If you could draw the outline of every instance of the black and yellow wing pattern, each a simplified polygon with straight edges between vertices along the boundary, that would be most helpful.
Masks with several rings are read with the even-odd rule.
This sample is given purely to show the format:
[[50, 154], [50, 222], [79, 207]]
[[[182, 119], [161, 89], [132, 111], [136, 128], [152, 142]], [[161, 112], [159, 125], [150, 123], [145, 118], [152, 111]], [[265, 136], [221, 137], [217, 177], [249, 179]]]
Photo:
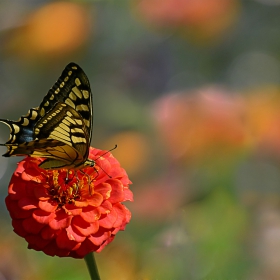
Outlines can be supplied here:
[[57, 81], [54, 85], [48, 92], [39, 106], [35, 108], [31, 108], [26, 115], [20, 117], [19, 121], [13, 121], [0, 118], [0, 122], [4, 123], [10, 127], [10, 139], [4, 144], [8, 150], [3, 156], [9, 157], [27, 155], [34, 157], [41, 157], [47, 159], [39, 165], [45, 169], [58, 169], [62, 168], [71, 169], [79, 169], [88, 166], [94, 166], [95, 162], [88, 157], [92, 133], [92, 95], [88, 78], [82, 69], [76, 63], [70, 63], [66, 67]]

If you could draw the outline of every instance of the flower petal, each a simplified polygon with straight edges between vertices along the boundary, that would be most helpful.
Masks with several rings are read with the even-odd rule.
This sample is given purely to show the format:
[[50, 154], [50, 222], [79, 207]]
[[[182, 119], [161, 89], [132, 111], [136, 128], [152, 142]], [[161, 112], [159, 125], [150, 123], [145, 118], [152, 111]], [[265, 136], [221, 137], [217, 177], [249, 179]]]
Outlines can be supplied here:
[[124, 198], [123, 187], [122, 183], [119, 180], [115, 179], [110, 179], [109, 182], [110, 183], [112, 187], [112, 191], [109, 199], [112, 204], [122, 201], [123, 201]]
[[35, 209], [38, 207], [38, 200], [36, 200], [36, 199], [32, 197], [25, 196], [18, 201], [18, 205], [22, 210], [26, 210]]
[[47, 212], [53, 212], [57, 209], [57, 205], [53, 203], [52, 203], [49, 201], [39, 201], [38, 206], [41, 210], [43, 210]]
[[[52, 242], [48, 244], [49, 245], [43, 248], [45, 249], [42, 249], [43, 252], [48, 255], [53, 256], [65, 257], [69, 256], [70, 252], [69, 250], [62, 249], [58, 247], [55, 240], [52, 241]], [[33, 248], [31, 249], [35, 249], [35, 250], [37, 249]]]
[[79, 232], [75, 228], [70, 225], [66, 230], [68, 237], [71, 240], [73, 240], [77, 242], [82, 242], [87, 238]]
[[99, 228], [98, 232], [88, 237], [88, 241], [89, 239], [91, 243], [92, 242], [95, 245], [99, 246], [107, 239], [111, 236], [111, 232], [106, 230], [103, 228]]
[[56, 213], [56, 215], [53, 220], [50, 221], [49, 225], [52, 229], [57, 230], [65, 228], [69, 226], [71, 222], [72, 216], [67, 215], [63, 210], [58, 210]]
[[34, 217], [30, 217], [30, 218], [25, 219], [22, 221], [22, 225], [25, 231], [29, 233], [36, 234], [38, 234], [45, 225], [43, 224], [38, 223], [37, 221], [32, 218]]
[[34, 210], [33, 215], [32, 215], [35, 220], [39, 223], [43, 224], [47, 224], [52, 220], [55, 218], [55, 213], [52, 213], [44, 211], [40, 209], [36, 210]]
[[101, 214], [109, 214], [113, 207], [110, 201], [106, 200], [105, 200], [99, 208], [98, 208]]
[[58, 248], [63, 249], [70, 250], [76, 250], [80, 247], [80, 243], [72, 239], [69, 239], [69, 236], [65, 229], [61, 231], [61, 232], [56, 239], [56, 243], [58, 247]]
[[31, 234], [26, 236], [25, 239], [29, 244], [29, 246], [32, 246], [32, 248], [37, 250], [41, 250], [45, 247], [51, 242], [48, 240], [43, 239], [41, 236], [36, 234], [36, 235]]
[[99, 224], [97, 221], [89, 223], [82, 219], [81, 216], [77, 216], [72, 219], [72, 227], [76, 229], [81, 235], [86, 236], [87, 236], [94, 233], [98, 231], [99, 225]]
[[9, 195], [5, 200], [6, 206], [9, 212], [12, 219], [22, 219], [30, 217], [32, 214], [33, 210], [24, 210], [18, 206], [18, 202], [11, 199]]
[[63, 207], [63, 208], [68, 215], [74, 215], [72, 216], [80, 215], [83, 210], [83, 208], [78, 208], [74, 205], [72, 204], [68, 204]]
[[57, 234], [58, 231], [53, 230], [53, 229], [48, 226], [45, 226], [41, 231], [40, 233], [42, 238], [48, 240], [56, 238]]
[[110, 213], [106, 215], [106, 214], [101, 216], [101, 220], [100, 218], [99, 223], [100, 226], [108, 229], [113, 227], [113, 226], [117, 219], [117, 213], [114, 208], [113, 208]]
[[80, 214], [84, 221], [88, 222], [89, 223], [96, 222], [96, 220], [98, 220], [101, 214], [99, 208], [94, 207], [90, 206], [83, 208], [83, 210]]
[[15, 219], [13, 219], [12, 223], [13, 229], [14, 227], [14, 232], [19, 235], [19, 236], [24, 237], [28, 235], [27, 231], [24, 229], [22, 224], [23, 220]]
[[112, 189], [111, 185], [108, 183], [102, 183], [100, 184], [99, 184], [94, 187], [94, 191], [102, 195], [104, 200], [108, 199], [110, 196], [110, 192], [111, 194]]
[[95, 207], [101, 206], [99, 205], [101, 204], [103, 200], [103, 196], [102, 195], [98, 193], [93, 193], [95, 194], [91, 195], [89, 201], [88, 199], [88, 204]]
[[91, 242], [90, 242], [88, 238], [81, 244], [81, 245], [79, 249], [76, 250], [74, 255], [73, 256], [73, 257], [78, 258], [82, 258], [86, 255], [91, 252], [99, 250], [97, 249], [100, 247], [95, 245]]

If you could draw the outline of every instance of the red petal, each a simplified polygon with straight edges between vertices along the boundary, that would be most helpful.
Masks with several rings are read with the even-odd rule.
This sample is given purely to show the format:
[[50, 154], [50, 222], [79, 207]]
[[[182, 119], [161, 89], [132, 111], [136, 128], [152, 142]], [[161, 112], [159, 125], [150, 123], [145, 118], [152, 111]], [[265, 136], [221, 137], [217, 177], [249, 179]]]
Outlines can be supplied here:
[[56, 203], [52, 203], [49, 201], [39, 201], [38, 206], [41, 209], [47, 212], [55, 212], [56, 208], [57, 210], [57, 205]]
[[38, 210], [34, 210], [33, 215], [32, 215], [35, 220], [39, 223], [43, 224], [47, 224], [52, 220], [55, 218], [55, 213], [52, 213], [44, 211], [40, 209], [36, 209]]
[[115, 236], [116, 235], [111, 235], [111, 237], [106, 240], [99, 248], [96, 252], [98, 253], [102, 251], [106, 245], [110, 243], [114, 240]]
[[109, 214], [105, 215], [99, 220], [99, 224], [101, 227], [108, 228], [108, 229], [113, 227], [113, 226], [117, 219], [117, 213], [114, 209], [114, 207]]
[[61, 233], [57, 236], [56, 241], [57, 246], [61, 249], [71, 250], [75, 250], [79, 248], [80, 247], [80, 243], [73, 240], [70, 240], [67, 233], [65, 229], [61, 231]]
[[45, 247], [50, 243], [50, 240], [46, 240], [44, 239], [39, 235], [34, 235], [32, 234], [27, 236], [26, 235], [25, 239], [29, 244], [29, 246], [31, 246], [35, 248], [37, 248], [37, 250], [41, 250]]
[[25, 231], [29, 233], [36, 234], [38, 234], [45, 225], [43, 224], [41, 224], [36, 221], [31, 217], [29, 218], [28, 218], [24, 220], [23, 219], [22, 225]]
[[18, 205], [22, 210], [20, 211], [25, 210], [35, 209], [38, 208], [38, 200], [37, 200], [34, 198], [29, 197], [25, 196], [18, 201]]
[[43, 249], [43, 252], [48, 255], [53, 256], [65, 257], [69, 256], [70, 252], [69, 250], [66, 250], [58, 248], [57, 244], [56, 243], [54, 239], [50, 244]]
[[69, 226], [71, 222], [72, 216], [66, 215], [68, 214], [63, 211], [64, 210], [60, 210], [56, 212], [56, 214], [55, 218], [51, 221], [50, 221], [49, 225], [52, 229], [57, 230], [65, 228]]
[[75, 207], [84, 207], [88, 206], [88, 201], [75, 201], [75, 205], [74, 203]]
[[14, 219], [23, 219], [31, 216], [33, 211], [34, 210], [23, 210], [18, 206], [18, 202], [10, 199], [10, 196], [7, 196], [5, 200], [6, 206], [9, 212], [11, 217]]
[[19, 235], [19, 236], [24, 237], [29, 234], [24, 230], [24, 229], [22, 225], [22, 220], [17, 220], [13, 219], [12, 221], [12, 225], [14, 229], [14, 232]]
[[77, 230], [77, 229], [74, 228], [70, 225], [66, 230], [68, 237], [71, 240], [73, 240], [77, 242], [83, 242], [86, 238], [85, 236], [80, 234]]
[[10, 198], [14, 200], [18, 200], [25, 195], [26, 190], [25, 189], [26, 183], [17, 177], [15, 176], [13, 176], [10, 183], [8, 191], [9, 195]]
[[92, 206], [97, 207], [101, 204], [103, 200], [103, 196], [102, 195], [98, 193], [93, 193], [95, 194], [91, 195], [89, 201], [88, 199], [88, 204]]
[[124, 200], [123, 186], [119, 180], [115, 179], [114, 179], [109, 180], [109, 181], [112, 187], [112, 190], [109, 201], [113, 204]]
[[46, 200], [50, 199], [50, 195], [48, 194], [47, 190], [42, 183], [41, 185], [39, 185], [34, 188], [33, 189], [33, 193], [36, 198], [40, 200]]
[[110, 194], [112, 189], [110, 184], [106, 183], [100, 183], [102, 184], [98, 184], [95, 188], [94, 186], [94, 191], [102, 195], [105, 200], [109, 198], [110, 196]]
[[93, 234], [87, 238], [89, 239], [87, 240], [91, 240], [89, 241], [91, 242], [95, 245], [99, 246], [107, 239], [111, 236], [111, 232], [107, 230], [103, 229], [105, 228], [100, 228], [97, 233]]
[[106, 202], [105, 200], [99, 208], [98, 206], [98, 208], [102, 215], [103, 214], [109, 214], [113, 207], [110, 201], [106, 200]]
[[93, 206], [89, 206], [85, 208], [84, 207], [82, 214], [81, 212], [81, 216], [83, 219], [84, 220], [89, 223], [96, 222], [94, 221], [98, 220], [101, 214], [98, 208], [92, 207]]
[[97, 231], [99, 227], [99, 223], [95, 221], [96, 222], [90, 223], [89, 223], [83, 220], [80, 216], [77, 216], [72, 219], [72, 227], [76, 229], [81, 235], [86, 236], [87, 236], [96, 232], [98, 232]]
[[124, 188], [124, 197], [123, 201], [133, 201], [133, 194], [131, 190], [127, 188]]
[[41, 233], [40, 233], [43, 239], [50, 240], [50, 239], [54, 239], [56, 236], [57, 231], [56, 231], [52, 229], [48, 226], [45, 226], [41, 231]]
[[73, 204], [66, 204], [63, 208], [68, 215], [77, 216], [75, 215], [80, 215], [83, 209], [84, 208], [77, 208], [77, 206]]
[[75, 253], [75, 258], [81, 258], [85, 257], [88, 253], [92, 252], [97, 251], [99, 247], [95, 245], [87, 239], [81, 244], [81, 245], [79, 249], [72, 253]]
[[117, 218], [113, 226], [116, 228], [122, 226], [123, 222], [126, 218], [126, 210], [122, 204], [118, 203], [119, 204], [115, 204], [113, 207], [117, 214]]

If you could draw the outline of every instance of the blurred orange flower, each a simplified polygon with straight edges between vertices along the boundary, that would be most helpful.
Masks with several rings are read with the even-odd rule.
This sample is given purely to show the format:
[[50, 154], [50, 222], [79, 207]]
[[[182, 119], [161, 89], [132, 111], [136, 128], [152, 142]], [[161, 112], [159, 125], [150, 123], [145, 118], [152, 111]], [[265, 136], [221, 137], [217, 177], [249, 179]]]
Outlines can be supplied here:
[[204, 88], [195, 93], [171, 94], [163, 97], [157, 101], [153, 109], [156, 124], [163, 142], [165, 143], [169, 153], [173, 158], [185, 156], [189, 159], [197, 157], [206, 157], [209, 155], [223, 155], [226, 153], [231, 153], [243, 147], [247, 144], [247, 135], [244, 117], [244, 101], [241, 97], [231, 96], [225, 91], [215, 87], [211, 88]]
[[88, 10], [85, 6], [70, 2], [63, 1], [59, 2], [54, 2], [46, 5], [29, 15], [26, 21], [22, 23], [22, 27], [15, 31], [8, 44], [8, 48], [22, 55], [26, 55], [31, 57], [35, 55], [48, 56], [64, 56], [78, 49], [85, 44], [89, 36], [90, 28], [90, 14]]
[[251, 93], [247, 99], [247, 109], [246, 111], [248, 123], [247, 124], [252, 144], [262, 153], [267, 152], [274, 155], [280, 156], [280, 92], [279, 88], [272, 87], [268, 87]]
[[118, 147], [114, 152], [114, 154], [118, 159], [122, 165], [127, 171], [130, 174], [135, 174], [143, 171], [143, 167], [147, 166], [147, 162], [149, 159], [150, 152], [150, 148], [148, 140], [144, 135], [139, 132], [135, 131], [124, 131], [126, 132], [121, 132], [113, 136], [102, 145], [105, 147], [111, 147], [117, 143], [122, 143]]
[[37, 166], [44, 159], [27, 157], [20, 162], [10, 182], [9, 191], [6, 201], [7, 208], [12, 218], [12, 224], [16, 233], [28, 242], [28, 248], [43, 252], [51, 256], [82, 258], [90, 252], [99, 252], [108, 244], [112, 242], [117, 232], [125, 229], [126, 224], [130, 221], [131, 213], [121, 202], [134, 199], [129, 187], [130, 181], [125, 171], [111, 154], [91, 147], [89, 157], [96, 160], [98, 165], [94, 168], [85, 168], [82, 173], [79, 169], [74, 173], [65, 169], [57, 170], [42, 170]]
[[188, 29], [187, 31], [196, 39], [200, 39], [214, 37], [222, 33], [235, 22], [239, 7], [239, 1], [235, 0], [134, 0], [136, 12], [146, 20], [155, 26], [171, 28], [184, 27]]

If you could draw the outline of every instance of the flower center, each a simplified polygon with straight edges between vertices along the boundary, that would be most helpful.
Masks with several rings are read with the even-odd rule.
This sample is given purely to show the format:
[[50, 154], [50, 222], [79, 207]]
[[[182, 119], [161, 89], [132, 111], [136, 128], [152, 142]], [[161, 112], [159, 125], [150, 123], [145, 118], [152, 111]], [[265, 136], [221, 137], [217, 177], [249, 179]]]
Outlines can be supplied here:
[[95, 178], [90, 175], [79, 170], [71, 170], [64, 169], [60, 170], [53, 170], [49, 171], [48, 182], [49, 187], [48, 190], [49, 194], [54, 202], [58, 203], [58, 207], [62, 207], [66, 204], [73, 204], [77, 200], [81, 201], [90, 195], [92, 195], [94, 186], [93, 182], [94, 182]]

